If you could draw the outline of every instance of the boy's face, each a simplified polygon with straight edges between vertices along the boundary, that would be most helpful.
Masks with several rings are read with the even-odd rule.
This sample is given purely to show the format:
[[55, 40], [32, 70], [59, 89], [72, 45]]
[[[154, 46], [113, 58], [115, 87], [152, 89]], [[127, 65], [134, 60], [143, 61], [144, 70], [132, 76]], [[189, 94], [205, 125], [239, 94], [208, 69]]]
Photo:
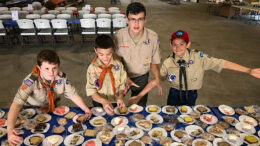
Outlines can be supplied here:
[[141, 12], [135, 15], [130, 13], [126, 19], [126, 21], [128, 24], [129, 28], [132, 33], [141, 33], [139, 32], [143, 31], [144, 25], [146, 22], [146, 21], [145, 17], [144, 12]]
[[107, 65], [110, 61], [113, 55], [113, 49], [111, 48], [105, 48], [107, 49], [100, 48], [96, 48], [95, 51], [98, 57], [104, 65]]
[[54, 64], [47, 62], [42, 62], [42, 65], [37, 67], [39, 68], [39, 69], [43, 78], [46, 80], [50, 80], [53, 81], [57, 75], [59, 70], [59, 68], [58, 64]]
[[170, 45], [172, 50], [175, 54], [176, 55], [181, 58], [183, 57], [188, 47], [189, 49], [190, 45], [190, 41], [189, 43], [186, 43], [183, 39], [179, 38], [177, 38], [173, 40]]

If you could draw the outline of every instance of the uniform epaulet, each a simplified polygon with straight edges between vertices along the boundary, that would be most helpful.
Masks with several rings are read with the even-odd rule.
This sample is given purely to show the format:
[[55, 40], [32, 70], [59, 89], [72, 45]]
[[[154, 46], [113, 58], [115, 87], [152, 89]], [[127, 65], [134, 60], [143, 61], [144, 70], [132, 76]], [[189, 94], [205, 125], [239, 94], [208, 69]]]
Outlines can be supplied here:
[[29, 78], [30, 79], [33, 81], [37, 80], [37, 76], [35, 74], [31, 74]]
[[63, 71], [62, 76], [64, 78], [66, 78], [66, 75]]

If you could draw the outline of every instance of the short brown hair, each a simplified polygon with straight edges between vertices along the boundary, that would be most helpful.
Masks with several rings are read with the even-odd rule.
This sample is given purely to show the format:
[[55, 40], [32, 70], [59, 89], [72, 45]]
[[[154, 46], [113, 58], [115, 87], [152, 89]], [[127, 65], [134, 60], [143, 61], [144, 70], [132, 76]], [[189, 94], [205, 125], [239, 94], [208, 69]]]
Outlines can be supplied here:
[[113, 48], [111, 49], [115, 50], [115, 45], [114, 41], [110, 36], [103, 34], [104, 35], [100, 35], [96, 38], [94, 47], [95, 49], [100, 48], [104, 49]]
[[40, 67], [42, 64], [42, 62], [47, 62], [51, 64], [56, 64], [60, 65], [60, 61], [59, 57], [56, 52], [55, 52], [51, 50], [45, 49], [47, 50], [42, 50], [37, 56], [37, 63]]

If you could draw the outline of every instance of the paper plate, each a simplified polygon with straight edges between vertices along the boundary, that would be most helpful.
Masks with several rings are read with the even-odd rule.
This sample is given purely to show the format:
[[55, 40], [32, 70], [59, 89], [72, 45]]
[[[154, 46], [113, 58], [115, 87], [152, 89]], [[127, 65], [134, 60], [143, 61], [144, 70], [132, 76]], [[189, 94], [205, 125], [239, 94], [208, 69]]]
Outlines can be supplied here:
[[[135, 123], [136, 127], [141, 129], [145, 131], [149, 131], [152, 127], [152, 122], [148, 120], [141, 120]], [[147, 129], [139, 124], [143, 122], [151, 123], [149, 125], [151, 126], [147, 127]]]
[[0, 131], [2, 131], [2, 134], [0, 134], [0, 138], [1, 138], [6, 135], [7, 131], [5, 128], [0, 128]]
[[27, 136], [24, 140], [24, 144], [27, 145], [31, 145], [30, 142], [30, 138], [34, 136], [38, 136], [42, 138], [41, 142], [39, 144], [44, 140], [45, 136], [42, 134], [36, 133], [38, 134], [33, 134], [29, 136]]
[[[81, 116], [85, 114], [77, 114], [77, 115], [73, 117], [73, 122], [76, 123], [80, 123], [76, 120]], [[87, 119], [83, 122], [84, 124], [87, 120]]]
[[191, 107], [184, 105], [182, 105], [187, 108], [187, 112], [185, 112], [181, 111], [181, 108], [182, 106], [178, 106], [178, 110], [179, 110], [181, 114], [189, 114], [193, 111]]
[[226, 135], [226, 131], [224, 130], [221, 131], [224, 133], [221, 134], [210, 132], [210, 129], [214, 126], [211, 126], [207, 127], [206, 131], [211, 134], [218, 137], [222, 137], [222, 138]]
[[106, 113], [102, 107], [93, 107], [92, 109], [91, 107], [91, 112], [96, 116], [104, 116]]
[[[207, 106], [203, 105], [196, 105], [193, 109], [198, 112], [203, 113], [201, 114], [207, 113], [211, 111]], [[200, 108], [198, 107], [202, 107], [206, 109], [206, 111], [205, 112], [201, 112], [196, 108]]]
[[0, 118], [4, 117], [5, 113], [6, 112], [0, 109]]
[[[169, 105], [165, 106], [162, 108], [162, 112], [166, 114], [172, 115], [173, 114], [177, 114], [178, 111], [176, 107], [174, 106], [167, 106]], [[168, 107], [174, 107], [175, 109], [175, 111], [173, 112], [167, 112], [166, 109]]]
[[[208, 124], [213, 125], [211, 124], [216, 124], [218, 122], [218, 118], [215, 116], [211, 114], [204, 114], [200, 116], [200, 120], [205, 123]], [[205, 118], [207, 117], [212, 118], [211, 121], [207, 121]]]
[[[246, 133], [242, 133], [241, 136], [242, 141], [249, 146], [255, 146], [260, 145], [260, 140], [257, 136], [250, 134]], [[246, 136], [250, 136], [248, 135], [254, 136], [258, 141], [258, 143], [250, 144], [246, 141], [244, 140]]]
[[[189, 115], [183, 114], [184, 115], [180, 115], [177, 119], [182, 123], [184, 123], [190, 125], [194, 123], [195, 123], [196, 120], [194, 119]], [[187, 123], [187, 121], [186, 123], [184, 119], [186, 116], [188, 116], [192, 118], [194, 120], [192, 121]]]
[[145, 145], [142, 141], [138, 140], [130, 140], [126, 142], [125, 145], [125, 146], [129, 146], [133, 141], [137, 141], [137, 142], [141, 143], [141, 146], [145, 146]]
[[92, 141], [94, 141], [96, 146], [102, 146], [102, 142], [100, 140], [96, 139], [90, 139], [86, 141], [81, 145], [84, 146], [85, 146], [87, 142]]
[[196, 139], [192, 142], [192, 146], [197, 146], [194, 144], [198, 141], [204, 141], [208, 144], [205, 146], [212, 146], [212, 143], [206, 140], [202, 139]]
[[50, 128], [50, 124], [48, 123], [46, 123], [46, 126], [42, 132], [36, 132], [35, 129], [35, 128], [31, 130], [32, 133], [44, 133], [48, 132], [49, 128]]
[[[229, 116], [222, 116], [222, 120], [223, 118], [224, 120], [225, 121], [231, 125], [234, 126], [239, 122], [236, 118]], [[232, 123], [231, 121], [232, 121], [234, 122]], [[230, 120], [228, 119], [232, 119]]]
[[135, 111], [131, 110], [131, 107], [130, 109], [131, 105], [129, 108], [128, 106], [128, 111], [133, 113], [137, 113], [142, 112], [144, 108], [141, 106], [137, 105], [137, 109]]
[[243, 143], [243, 139], [240, 138], [242, 137], [237, 137], [236, 141], [235, 139], [233, 143], [230, 139], [229, 141], [229, 136], [232, 134], [227, 134], [222, 138], [231, 145], [242, 145]]
[[[128, 134], [127, 134], [129, 138], [133, 139], [137, 139], [141, 138], [144, 134], [143, 130], [138, 128], [130, 128]], [[138, 134], [131, 136], [131, 134], [130, 133], [136, 130], [139, 131], [139, 134]]]
[[62, 144], [63, 140], [63, 137], [59, 135], [52, 135], [47, 137], [43, 140], [42, 144], [43, 142], [43, 146], [48, 146], [52, 144], [50, 142], [49, 144], [48, 138], [55, 136], [58, 140], [56, 144], [53, 146], [57, 146], [61, 144]]
[[75, 133], [70, 135], [69, 135], [65, 138], [64, 143], [64, 145], [68, 146], [72, 146], [72, 144], [70, 144], [72, 139], [73, 139], [74, 136], [79, 136], [79, 140], [77, 141], [75, 145], [79, 145], [83, 143], [84, 141], [84, 137], [83, 136], [78, 134], [79, 133]]
[[163, 137], [167, 137], [167, 131], [165, 129], [159, 127], [151, 129], [148, 133], [151, 138], [158, 141], [159, 139], [159, 137], [161, 137], [161, 136], [156, 137], [153, 137], [152, 135], [154, 131], [161, 131], [162, 132], [162, 138]]
[[[159, 106], [155, 105], [149, 105], [145, 108], [146, 112], [151, 113], [157, 113], [157, 114], [161, 112], [161, 108]], [[157, 108], [157, 111], [153, 112], [150, 112], [149, 109], [150, 108], [153, 107]]]
[[[103, 144], [107, 144], [108, 145], [111, 141], [115, 135], [113, 132], [110, 132], [110, 141], [109, 141]], [[100, 139], [101, 138], [99, 138], [102, 133], [102, 131], [98, 133], [96, 137], [97, 139], [103, 143]]]
[[[240, 131], [245, 133], [254, 134], [256, 132], [255, 128], [251, 125], [244, 123], [240, 122], [236, 124], [235, 128]], [[250, 129], [246, 129], [242, 127], [245, 125], [250, 127]]]
[[127, 110], [125, 114], [123, 114], [119, 113], [118, 108], [119, 107], [115, 107], [114, 109], [114, 113], [118, 115], [127, 115], [129, 112], [127, 107], [126, 110]]
[[[158, 124], [163, 123], [163, 117], [160, 115], [155, 113], [151, 113], [153, 114], [148, 114], [150, 115], [146, 116], [146, 120], [150, 120], [153, 124]], [[156, 123], [150, 118], [155, 117], [158, 119], [158, 123], [157, 121]]]
[[[53, 110], [53, 114], [60, 116], [62, 116], [68, 113], [69, 111], [69, 107], [65, 106], [59, 106], [61, 107], [56, 107], [54, 111]], [[59, 108], [64, 108], [65, 109], [64, 113], [58, 113], [57, 110]]]
[[38, 121], [37, 118], [37, 117], [42, 116], [43, 116], [47, 119], [45, 120], [41, 123], [45, 123], [51, 120], [52, 116], [51, 118], [51, 115], [47, 114], [38, 114], [40, 115], [36, 115], [34, 118], [35, 121], [41, 122], [42, 121]]
[[[204, 133], [204, 131], [200, 126], [194, 125], [190, 125], [186, 127], [185, 126], [185, 131], [191, 136], [196, 137], [200, 137], [202, 134], [203, 133]], [[195, 132], [197, 129], [198, 131], [198, 129], [202, 131], [202, 132], [201, 134], [200, 134], [196, 136], [191, 133]]]
[[241, 115], [240, 117], [239, 115], [239, 121], [242, 122], [249, 124], [253, 126], [257, 126], [258, 125], [257, 121], [253, 118], [245, 115]]
[[[117, 116], [119, 117], [114, 117], [111, 121], [111, 123], [114, 127], [115, 126], [126, 124], [127, 126], [128, 122], [128, 119], [127, 118], [122, 116]], [[118, 124], [116, 123], [116, 119], [117, 119], [120, 118], [122, 121], [123, 122]]]
[[116, 135], [122, 133], [126, 134], [129, 133], [130, 129], [131, 128], [127, 125], [118, 125], [120, 126], [115, 126], [113, 129], [113, 133]]
[[213, 141], [213, 146], [218, 146], [218, 142], [220, 142], [225, 141], [221, 138], [215, 138]]
[[36, 110], [31, 108], [27, 109], [23, 109], [20, 113], [19, 111], [19, 115], [25, 117], [29, 119], [35, 115], [36, 114]]
[[225, 115], [234, 115], [235, 114], [235, 110], [230, 106], [226, 105], [219, 105], [219, 107], [218, 108], [221, 113]]
[[87, 128], [87, 126], [83, 124], [82, 123], [82, 128], [84, 128], [80, 131], [76, 132], [73, 131], [73, 125], [71, 125], [68, 127], [68, 131], [71, 133], [83, 133]]
[[182, 142], [181, 139], [180, 139], [174, 135], [176, 131], [181, 131], [185, 133], [184, 136], [186, 136], [190, 137], [186, 131], [182, 130], [173, 130], [173, 132], [172, 130], [170, 134], [173, 140], [178, 142]]
[[[104, 117], [98, 116], [99, 117], [95, 117], [93, 118], [89, 121], [90, 125], [95, 126], [93, 127], [98, 127], [103, 126], [108, 123], [107, 122], [107, 121]], [[95, 125], [94, 122], [96, 120], [100, 120], [100, 118], [103, 122], [103, 124], [99, 125]]]

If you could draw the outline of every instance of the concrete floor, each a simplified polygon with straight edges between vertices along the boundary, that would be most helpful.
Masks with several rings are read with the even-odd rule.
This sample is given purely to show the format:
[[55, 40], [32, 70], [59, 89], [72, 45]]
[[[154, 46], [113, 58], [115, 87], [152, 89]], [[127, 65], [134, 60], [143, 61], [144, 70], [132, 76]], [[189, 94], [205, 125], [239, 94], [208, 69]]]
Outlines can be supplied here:
[[[260, 48], [259, 44], [260, 32], [260, 26], [249, 24], [241, 19], [234, 19], [228, 20], [227, 18], [208, 14], [207, 9], [207, 5], [202, 0], [199, 4], [195, 3], [183, 3], [180, 5], [171, 5], [159, 0], [138, 0], [146, 6], [147, 10], [147, 22], [146, 27], [150, 28], [159, 34], [161, 45], [161, 55], [163, 60], [168, 56], [171, 51], [169, 47], [170, 34], [178, 29], [186, 30], [189, 34], [192, 44], [191, 48], [201, 50], [214, 57], [226, 59], [252, 68], [256, 67], [260, 67]], [[255, 105], [260, 103], [260, 80], [243, 73], [225, 70], [219, 74], [212, 71], [207, 71], [205, 75], [203, 88], [199, 92], [197, 104], [206, 104], [212, 106], [216, 106], [223, 104], [234, 106]], [[8, 108], [10, 105], [24, 77], [30, 72], [36, 62], [36, 54], [43, 49], [51, 49], [51, 43], [50, 41], [39, 46], [28, 46], [21, 48], [19, 44], [11, 48], [1, 44], [0, 55], [0, 81], [2, 82], [0, 85], [0, 108]], [[59, 44], [55, 50], [59, 54], [61, 61], [61, 69], [69, 76], [71, 81], [75, 86], [79, 93], [84, 99], [88, 106], [92, 106], [90, 97], [86, 97], [85, 89], [86, 79], [86, 69], [95, 55], [93, 51], [92, 44], [88, 43], [81, 46], [80, 41], [80, 36], [78, 33], [74, 35], [76, 39], [72, 47], [65, 44]], [[167, 94], [168, 96], [169, 85], [167, 81], [162, 81], [163, 92], [163, 96], [158, 96], [156, 87], [150, 92], [149, 97], [148, 104], [155, 104], [162, 105], [166, 104]], [[107, 0], [88, 0], [87, 2], [94, 7], [99, 6], [110, 7], [110, 2]], [[63, 98], [60, 104], [65, 104], [69, 106], [75, 106], [72, 102]], [[128, 2], [122, 0], [121, 5], [117, 5], [122, 9], [126, 9]], [[124, 98], [128, 101], [129, 94]]]

